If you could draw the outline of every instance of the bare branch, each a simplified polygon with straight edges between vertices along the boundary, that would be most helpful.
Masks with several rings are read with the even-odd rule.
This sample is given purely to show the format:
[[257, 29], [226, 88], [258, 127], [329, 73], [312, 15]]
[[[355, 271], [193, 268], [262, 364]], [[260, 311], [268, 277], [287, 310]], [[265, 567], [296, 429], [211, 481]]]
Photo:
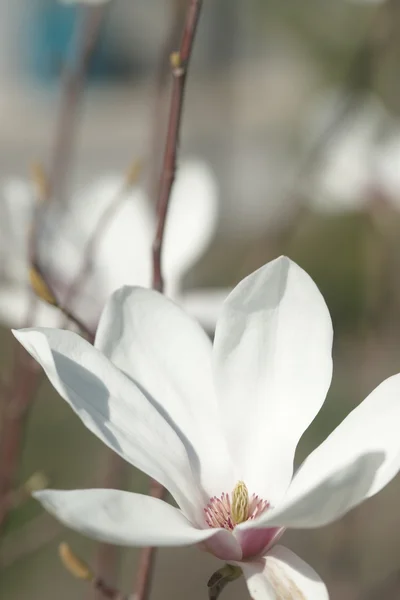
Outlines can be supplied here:
[[[155, 560], [155, 547], [146, 547], [141, 551], [136, 581], [134, 600], [149, 600], [151, 582]], [[149, 493], [153, 498], [164, 499], [166, 495], [166, 491], [157, 481], [151, 481]]]
[[[179, 51], [172, 54], [170, 58], [170, 65], [172, 69], [173, 83], [167, 134], [162, 171], [160, 179], [157, 207], [157, 224], [156, 233], [153, 245], [153, 287], [160, 292], [164, 290], [164, 285], [161, 266], [162, 248], [169, 202], [175, 175], [180, 130], [184, 99], [185, 87], [189, 64], [202, 5], [202, 0], [189, 0], [185, 21], [183, 34]], [[143, 549], [141, 554], [136, 583], [135, 600], [148, 600], [155, 557], [154, 548], [149, 547]], [[150, 495], [160, 499], [165, 498], [166, 490], [157, 482], [152, 480], [150, 486]], [[154, 156], [154, 163], [157, 164], [157, 156]]]
[[179, 51], [171, 55], [171, 62], [173, 81], [172, 94], [170, 107], [169, 120], [159, 191], [159, 196], [157, 206], [157, 227], [153, 247], [153, 287], [157, 290], [162, 292], [164, 287], [161, 264], [162, 256], [162, 248], [169, 202], [175, 175], [180, 130], [184, 99], [185, 87], [190, 59], [192, 51], [200, 13], [202, 6], [202, 0], [189, 0], [189, 4], [186, 17], [182, 39]]

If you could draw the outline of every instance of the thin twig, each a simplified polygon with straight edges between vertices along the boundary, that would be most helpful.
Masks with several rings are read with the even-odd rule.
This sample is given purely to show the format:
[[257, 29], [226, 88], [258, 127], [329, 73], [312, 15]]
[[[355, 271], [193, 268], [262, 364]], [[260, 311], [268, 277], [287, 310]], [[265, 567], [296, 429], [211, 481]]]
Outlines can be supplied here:
[[160, 53], [153, 92], [154, 96], [154, 105], [151, 111], [151, 127], [149, 157], [148, 174], [148, 195], [154, 205], [154, 209], [159, 196], [159, 185], [160, 187], [159, 174], [162, 166], [163, 150], [160, 142], [166, 135], [168, 111], [168, 104], [166, 104], [166, 97], [171, 71], [170, 58], [172, 51], [176, 48], [180, 38], [184, 16], [184, 0], [170, 0], [171, 6], [171, 12], [170, 25]]
[[[153, 245], [153, 288], [161, 292], [164, 290], [161, 262], [163, 241], [170, 197], [175, 175], [180, 130], [184, 99], [185, 86], [189, 64], [202, 5], [202, 0], [190, 0], [186, 15], [184, 29], [179, 51], [171, 56], [173, 83], [166, 142], [162, 170], [159, 187], [159, 195], [157, 205], [157, 224], [156, 233]], [[135, 592], [135, 600], [148, 600], [149, 596], [155, 557], [154, 547], [147, 547], [142, 550], [139, 562]], [[167, 491], [158, 482], [151, 480], [149, 493], [153, 498], [164, 499]]]
[[[134, 593], [135, 600], [149, 600], [151, 582], [155, 560], [155, 547], [147, 547], [142, 549], [140, 554], [135, 587], [135, 595]], [[164, 499], [166, 495], [166, 491], [161, 484], [153, 480], [150, 483], [149, 495], [155, 498]]]
[[107, 582], [101, 574], [101, 576], [93, 572], [89, 565], [85, 562], [77, 555], [73, 551], [67, 543], [63, 542], [59, 546], [59, 556], [64, 566], [69, 572], [73, 576], [78, 579], [90, 582], [92, 588], [98, 592], [101, 598], [106, 598], [110, 600], [130, 600], [129, 596], [122, 593], [115, 587]]
[[[115, 546], [108, 544], [102, 543], [98, 545], [96, 560], [96, 572], [102, 575], [100, 576], [111, 583], [114, 579], [116, 574], [119, 549]], [[110, 451], [107, 458], [106, 475], [102, 483], [102, 487], [112, 489], [117, 489], [122, 487], [122, 480], [125, 472], [126, 462], [118, 455], [114, 452]], [[99, 599], [104, 596], [103, 589], [95, 586], [93, 587], [94, 597]]]
[[122, 593], [116, 588], [114, 586], [110, 585], [101, 577], [96, 577], [92, 583], [93, 588], [98, 592], [99, 596], [105, 598], [109, 600], [130, 600], [129, 596]]
[[161, 264], [164, 233], [170, 197], [175, 175], [181, 121], [182, 115], [187, 74], [199, 17], [202, 6], [202, 0], [189, 0], [189, 6], [187, 11], [183, 35], [179, 51], [171, 56], [173, 83], [169, 117], [169, 122], [162, 169], [157, 207], [157, 228], [152, 250], [153, 254], [153, 288], [162, 292], [164, 287]]

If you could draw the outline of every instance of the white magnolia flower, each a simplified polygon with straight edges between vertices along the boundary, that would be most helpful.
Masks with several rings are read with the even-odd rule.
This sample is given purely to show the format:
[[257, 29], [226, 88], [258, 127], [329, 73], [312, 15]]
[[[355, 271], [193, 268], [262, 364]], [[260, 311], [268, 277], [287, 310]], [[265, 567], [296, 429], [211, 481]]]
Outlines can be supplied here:
[[[396, 209], [400, 209], [400, 124], [392, 118], [377, 98], [371, 98], [351, 114], [344, 118], [330, 138], [325, 152], [321, 159], [320, 166], [312, 180], [310, 196], [312, 205], [319, 210], [330, 212], [344, 212], [364, 209], [372, 197], [382, 197]], [[338, 102], [329, 102], [330, 109], [338, 110]], [[332, 110], [328, 110], [330, 117], [332, 119]]]
[[44, 369], [55, 388], [93, 433], [120, 455], [166, 487], [176, 501], [178, 508], [152, 497], [110, 489], [65, 491], [45, 490], [34, 494], [44, 507], [66, 525], [97, 540], [125, 546], [181, 546], [197, 544], [223, 560], [241, 566], [251, 595], [256, 600], [273, 600], [283, 597], [323, 600], [329, 597], [324, 584], [314, 571], [290, 551], [276, 544], [285, 528], [314, 528], [330, 523], [383, 488], [394, 477], [400, 466], [400, 440], [397, 429], [400, 416], [400, 375], [387, 379], [312, 453], [293, 476], [293, 458], [298, 441], [323, 404], [332, 376], [332, 325], [326, 304], [310, 276], [287, 258], [276, 259], [243, 280], [226, 299], [212, 345], [200, 326], [172, 301], [149, 289], [123, 287], [112, 296], [102, 315], [94, 347], [73, 332], [48, 329], [27, 329], [14, 334]]
[[[131, 191], [123, 192], [123, 181], [121, 177], [108, 176], [102, 178], [79, 194], [73, 195], [66, 208], [55, 203], [45, 208], [39, 231], [37, 247], [39, 262], [58, 299], [91, 328], [95, 328], [108, 296], [124, 284], [150, 287], [152, 279], [151, 250], [155, 229], [155, 218], [143, 190], [136, 186]], [[167, 294], [175, 299], [200, 320], [206, 328], [213, 329], [220, 308], [229, 290], [222, 289], [182, 291], [182, 281], [185, 274], [205, 251], [214, 234], [218, 216], [218, 195], [214, 176], [206, 165], [199, 161], [190, 161], [183, 164], [178, 173], [172, 196], [166, 229], [163, 257], [163, 269]], [[8, 280], [13, 284], [0, 287], [0, 318], [14, 326], [22, 326], [30, 296], [28, 281], [28, 228], [33, 216], [36, 200], [28, 184], [15, 180], [5, 187], [2, 209], [8, 219], [2, 219], [0, 226], [4, 228], [1, 250], [4, 264], [8, 265]], [[81, 270], [89, 240], [99, 231], [100, 226], [101, 232], [92, 252], [88, 271], [73, 298], [68, 300], [70, 285]], [[55, 325], [52, 321], [46, 320], [50, 309], [44, 305], [45, 316], [38, 324]], [[107, 219], [103, 228], [100, 224], [110, 206], [116, 207]]]

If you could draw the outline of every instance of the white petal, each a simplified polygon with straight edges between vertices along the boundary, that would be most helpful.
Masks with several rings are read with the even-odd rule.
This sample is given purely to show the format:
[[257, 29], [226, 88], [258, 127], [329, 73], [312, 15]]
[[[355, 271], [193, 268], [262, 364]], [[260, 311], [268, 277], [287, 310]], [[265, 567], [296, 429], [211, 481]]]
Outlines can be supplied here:
[[275, 546], [266, 556], [256, 561], [239, 563], [245, 577], [250, 596], [254, 600], [329, 600], [329, 595], [326, 586], [315, 571], [306, 563], [287, 548], [280, 546]]
[[180, 284], [183, 275], [197, 260], [203, 253], [208, 246], [215, 231], [218, 213], [218, 191], [214, 175], [206, 163], [199, 161], [188, 161], [177, 170], [176, 181], [173, 188], [165, 235], [163, 258], [163, 267], [166, 277], [167, 294], [172, 296]]
[[97, 540], [113, 544], [127, 546], [185, 546], [199, 543], [211, 538], [216, 538], [235, 548], [234, 536], [227, 530], [197, 529], [187, 519], [180, 510], [156, 498], [124, 491], [108, 489], [89, 489], [68, 491], [46, 490], [34, 493], [34, 497], [53, 515], [66, 526]]
[[263, 267], [242, 281], [226, 300], [221, 319], [217, 323], [215, 338], [215, 375], [221, 399], [221, 407], [231, 452], [238, 470], [238, 476], [246, 482], [250, 493], [256, 493], [275, 506], [288, 486], [292, 476], [294, 452], [299, 439], [323, 404], [330, 383], [332, 370], [331, 348], [332, 342], [332, 326], [328, 310], [320, 293], [311, 278], [298, 266], [284, 256]]
[[228, 288], [216, 289], [197, 289], [182, 293], [176, 300], [184, 309], [188, 313], [198, 320], [201, 325], [209, 332], [214, 332], [217, 320], [222, 312], [223, 304], [227, 297], [232, 290]]
[[362, 210], [371, 194], [371, 187], [381, 186], [377, 153], [383, 124], [391, 121], [390, 116], [380, 100], [373, 96], [364, 99], [363, 103], [350, 113], [348, 99], [341, 94], [331, 93], [324, 97], [322, 105], [312, 112], [312, 118], [309, 126], [314, 132], [314, 140], [319, 139], [335, 120], [339, 112], [347, 113], [339, 127], [335, 131], [326, 150], [319, 159], [319, 165], [311, 179], [311, 187], [308, 191], [312, 203], [316, 209], [332, 213]]
[[161, 409], [166, 418], [173, 421], [185, 437], [189, 440], [199, 462], [198, 468], [207, 500], [214, 495], [233, 488], [235, 481], [219, 419], [217, 402], [213, 386], [211, 367], [211, 341], [197, 322], [184, 313], [181, 308], [161, 294], [149, 289], [123, 287], [112, 295], [102, 315], [94, 344], [120, 369], [126, 373]]
[[160, 405], [145, 393], [101, 353], [78, 335], [72, 332], [53, 329], [30, 329], [14, 332], [17, 338], [42, 366], [54, 387], [80, 417], [85, 425], [106, 444], [131, 463], [161, 483], [169, 490], [185, 513], [192, 516], [205, 503], [200, 488], [199, 461], [190, 440]]
[[400, 374], [386, 380], [371, 393], [304, 462], [295, 476], [281, 505], [257, 519], [251, 526], [284, 525], [288, 527], [318, 527], [334, 521], [365, 499], [379, 492], [400, 470], [400, 439], [398, 429], [400, 418]]

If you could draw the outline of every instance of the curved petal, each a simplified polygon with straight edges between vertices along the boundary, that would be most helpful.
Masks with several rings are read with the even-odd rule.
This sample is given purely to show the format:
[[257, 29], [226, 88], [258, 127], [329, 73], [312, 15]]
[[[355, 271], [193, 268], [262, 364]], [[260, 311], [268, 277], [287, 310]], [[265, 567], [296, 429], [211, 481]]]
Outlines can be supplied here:
[[176, 179], [172, 193], [165, 236], [163, 258], [163, 268], [166, 275], [166, 286], [168, 295], [173, 296], [180, 287], [180, 281], [183, 275], [197, 260], [203, 253], [208, 246], [215, 231], [218, 213], [218, 191], [214, 175], [206, 163], [196, 160], [184, 162], [177, 172]]
[[149, 289], [123, 287], [112, 295], [102, 315], [96, 337], [95, 346], [136, 383], [159, 409], [168, 421], [173, 421], [176, 427], [186, 435], [199, 461], [197, 470], [205, 493], [205, 503], [214, 495], [233, 488], [235, 481], [219, 418], [211, 371], [211, 342], [199, 324], [183, 312], [181, 308], [158, 292]]
[[304, 462], [295, 476], [281, 505], [274, 510], [266, 513], [246, 527], [280, 525], [303, 528], [322, 526], [336, 520], [364, 500], [380, 491], [400, 470], [400, 439], [397, 426], [400, 421], [400, 374], [386, 380], [371, 393]]
[[238, 478], [245, 481], [250, 493], [257, 494], [275, 506], [286, 490], [292, 476], [294, 452], [299, 439], [321, 407], [330, 384], [332, 369], [331, 349], [332, 343], [332, 327], [328, 309], [314, 282], [301, 268], [283, 256], [263, 267], [242, 281], [226, 300], [221, 318], [217, 324], [214, 346], [214, 358], [215, 376], [221, 399], [221, 412], [224, 416], [228, 443], [238, 469]]
[[110, 489], [69, 490], [68, 491], [46, 490], [32, 494], [44, 507], [49, 512], [65, 525], [93, 539], [113, 544], [127, 546], [183, 546], [195, 544], [214, 538], [218, 539], [229, 547], [236, 548], [234, 536], [226, 530], [208, 529], [202, 530], [194, 527], [180, 510], [159, 499], [129, 492]]
[[208, 331], [212, 333], [214, 332], [218, 318], [222, 312], [223, 304], [232, 289], [226, 288], [209, 289], [205, 288], [203, 289], [196, 289], [180, 294], [177, 301], [184, 309], [187, 312], [197, 320]]
[[329, 595], [326, 586], [315, 571], [306, 563], [295, 554], [283, 546], [275, 546], [266, 556], [256, 561], [237, 563], [242, 569], [250, 595], [253, 600], [329, 600]]
[[75, 333], [54, 329], [30, 329], [14, 332], [15, 336], [41, 365], [55, 388], [82, 420], [86, 427], [117, 453], [166, 487], [186, 514], [193, 516], [204, 503], [199, 484], [200, 477], [198, 459], [190, 440], [157, 403], [144, 392], [98, 350]]

